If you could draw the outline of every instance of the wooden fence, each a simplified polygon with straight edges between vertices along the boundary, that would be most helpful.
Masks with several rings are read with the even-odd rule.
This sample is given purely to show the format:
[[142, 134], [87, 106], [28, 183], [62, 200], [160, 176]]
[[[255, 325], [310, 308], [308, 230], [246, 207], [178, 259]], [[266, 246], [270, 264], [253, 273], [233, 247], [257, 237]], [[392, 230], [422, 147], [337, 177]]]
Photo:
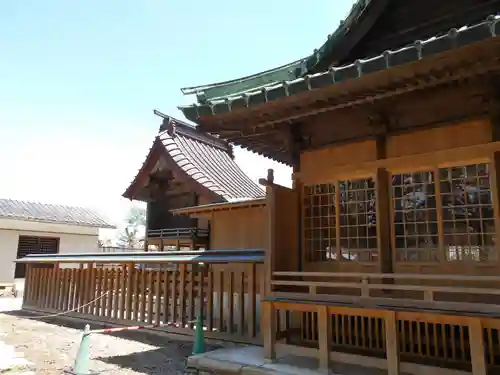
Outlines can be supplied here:
[[143, 268], [131, 263], [124, 264], [120, 267], [96, 267], [96, 263], [85, 263], [76, 268], [41, 268], [34, 264], [28, 264], [23, 305], [23, 309], [49, 313], [69, 312], [70, 316], [134, 325], [138, 323], [151, 324], [173, 323], [177, 326], [164, 326], [159, 328], [170, 333], [191, 335], [194, 328], [193, 321], [199, 313], [202, 317], [206, 336], [211, 338], [249, 343], [260, 342], [260, 305], [261, 295], [259, 288], [263, 285], [258, 281], [262, 266], [258, 261], [239, 264], [214, 264], [178, 263], [176, 268], [170, 267]]

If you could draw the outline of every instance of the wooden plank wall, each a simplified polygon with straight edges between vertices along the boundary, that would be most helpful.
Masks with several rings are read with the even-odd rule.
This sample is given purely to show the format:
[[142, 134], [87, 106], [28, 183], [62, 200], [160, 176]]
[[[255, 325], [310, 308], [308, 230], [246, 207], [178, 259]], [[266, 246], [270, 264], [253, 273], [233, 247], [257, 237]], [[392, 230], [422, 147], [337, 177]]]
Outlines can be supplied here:
[[180, 264], [177, 270], [166, 269], [158, 270], [138, 269], [130, 264], [117, 268], [98, 268], [89, 263], [82, 268], [35, 268], [30, 266], [26, 280], [23, 308], [31, 310], [47, 312], [70, 312], [69, 316], [79, 316], [104, 321], [118, 322], [133, 325], [138, 324], [155, 324], [174, 323], [176, 327], [162, 327], [161, 329], [172, 333], [192, 335], [194, 323], [198, 313], [202, 315], [207, 337], [231, 341], [253, 343], [259, 341], [260, 329], [260, 292], [257, 285], [258, 273], [263, 265], [254, 263], [242, 264], [240, 270], [215, 270], [208, 268], [203, 269], [195, 266]]
[[222, 250], [225, 249], [262, 249], [266, 247], [267, 231], [267, 227], [266, 206], [259, 207], [239, 208], [232, 210], [217, 211], [212, 213], [211, 222], [211, 232], [210, 245], [212, 249]]

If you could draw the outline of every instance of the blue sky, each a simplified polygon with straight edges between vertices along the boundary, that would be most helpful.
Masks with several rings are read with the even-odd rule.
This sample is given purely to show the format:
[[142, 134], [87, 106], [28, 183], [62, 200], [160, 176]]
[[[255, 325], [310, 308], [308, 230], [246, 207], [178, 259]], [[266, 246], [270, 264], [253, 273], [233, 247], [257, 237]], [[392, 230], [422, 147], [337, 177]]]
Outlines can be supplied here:
[[[79, 0], [20, 0], [0, 2], [0, 177], [0, 197], [95, 207], [116, 222], [121, 219], [130, 203], [120, 197], [141, 166], [161, 121], [151, 113], [154, 108], [183, 119], [176, 107], [194, 100], [181, 94], [179, 88], [235, 78], [275, 67], [308, 55], [325, 41], [328, 34], [333, 32], [352, 5], [353, 0], [316, 0], [310, 3], [279, 0], [254, 0], [250, 2], [219, 0], [209, 2], [200, 0]], [[277, 182], [289, 184], [290, 170], [249, 153], [237, 150], [236, 159], [246, 173], [254, 179], [265, 176], [267, 167], [275, 167]]]

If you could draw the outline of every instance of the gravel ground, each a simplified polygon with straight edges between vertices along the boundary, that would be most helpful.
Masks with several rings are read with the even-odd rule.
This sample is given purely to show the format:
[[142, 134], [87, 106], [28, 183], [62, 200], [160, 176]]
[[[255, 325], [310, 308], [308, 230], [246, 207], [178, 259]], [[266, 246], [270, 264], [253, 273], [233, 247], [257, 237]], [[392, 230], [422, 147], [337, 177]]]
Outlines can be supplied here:
[[[141, 374], [183, 374], [185, 359], [192, 352], [192, 343], [188, 341], [173, 341], [163, 337], [149, 334], [143, 331], [134, 331], [114, 335], [108, 334], [100, 334], [92, 335], [90, 339], [90, 370], [103, 374], [120, 374], [124, 375]], [[8, 345], [14, 346], [17, 351], [24, 354], [24, 358], [33, 363], [37, 374], [61, 374], [73, 365], [84, 323], [77, 323], [55, 318], [41, 320], [35, 316], [27, 314], [21, 311], [5, 311], [0, 313], [0, 339]], [[208, 344], [207, 349], [216, 349], [218, 346]], [[104, 328], [94, 323], [91, 328]]]

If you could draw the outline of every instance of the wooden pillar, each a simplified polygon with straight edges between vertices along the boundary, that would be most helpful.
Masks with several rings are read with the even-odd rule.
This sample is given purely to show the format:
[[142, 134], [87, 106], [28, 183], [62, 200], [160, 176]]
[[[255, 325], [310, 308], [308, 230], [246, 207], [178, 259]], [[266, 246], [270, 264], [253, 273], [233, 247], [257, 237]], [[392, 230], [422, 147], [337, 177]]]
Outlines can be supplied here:
[[262, 308], [261, 317], [261, 331], [263, 335], [264, 347], [264, 361], [267, 363], [273, 363], [276, 359], [276, 316], [276, 310], [274, 306], [273, 302], [267, 302], [263, 301], [261, 304]]
[[399, 339], [397, 327], [396, 313], [393, 311], [387, 311], [384, 321], [385, 327], [386, 353], [387, 359], [388, 375], [400, 375], [400, 369], [399, 346]]
[[390, 212], [391, 208], [389, 179], [390, 175], [387, 170], [381, 168], [377, 169], [376, 182], [376, 221], [377, 245], [379, 253], [379, 272], [386, 273], [393, 273], [393, 266], [394, 256], [391, 244], [391, 217]]
[[328, 306], [320, 306], [318, 309], [318, 331], [319, 353], [319, 368], [321, 372], [328, 374], [329, 370], [330, 356], [332, 340], [332, 318], [328, 310]]
[[486, 360], [484, 340], [483, 329], [482, 324], [480, 318], [470, 318], [468, 326], [469, 328], [469, 339], [471, 355], [472, 375], [487, 375], [487, 364]]
[[266, 188], [266, 203], [268, 226], [268, 238], [267, 245], [265, 250], [264, 265], [265, 273], [264, 271], [265, 276], [264, 280], [265, 286], [264, 290], [265, 292], [264, 298], [271, 294], [272, 290], [271, 283], [272, 278], [272, 274], [274, 270], [274, 262], [276, 247], [276, 238], [275, 240], [276, 227], [275, 194], [273, 187], [268, 185]]
[[500, 269], [500, 242], [498, 239], [500, 235], [500, 172], [500, 152], [494, 152], [491, 157], [491, 161], [489, 174], [490, 174], [491, 191], [492, 195], [492, 202], [494, 213], [495, 237], [495, 248], [497, 260]]

